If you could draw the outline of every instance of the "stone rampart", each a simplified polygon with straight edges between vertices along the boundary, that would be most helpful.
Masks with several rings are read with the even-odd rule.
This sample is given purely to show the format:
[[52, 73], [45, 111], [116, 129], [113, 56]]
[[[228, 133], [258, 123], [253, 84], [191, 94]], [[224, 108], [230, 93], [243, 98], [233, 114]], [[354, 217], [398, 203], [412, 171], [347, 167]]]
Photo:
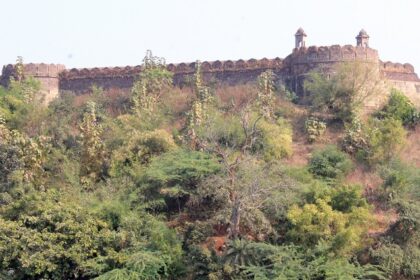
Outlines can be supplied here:
[[[41, 63], [39, 64], [31, 63], [28, 64], [24, 64], [24, 72], [23, 70], [24, 77], [33, 77], [39, 81], [41, 85], [41, 92], [43, 95], [42, 97], [45, 103], [48, 103], [59, 95], [59, 75], [65, 70], [65, 66], [60, 64], [47, 64]], [[14, 65], [9, 64], [3, 67], [2, 74], [0, 80], [0, 85], [7, 86], [9, 82], [11, 77], [17, 78], [17, 74]]]
[[[125, 89], [131, 88], [135, 80], [141, 71], [141, 66], [128, 66], [126, 67], [69, 69], [60, 73], [60, 89], [82, 93], [88, 91], [92, 85], [96, 85], [106, 89], [114, 88]], [[232, 60], [222, 61], [202, 62], [201, 67], [203, 75], [206, 80], [213, 78], [221, 82], [233, 84], [255, 80], [260, 73], [270, 69], [278, 73], [283, 67], [281, 58], [270, 59], [264, 58], [259, 60], [255, 59], [231, 61]], [[188, 63], [168, 64], [167, 69], [174, 73], [174, 84], [182, 86], [185, 82], [187, 77], [193, 75], [195, 71], [196, 62]]]
[[[368, 47], [347, 45], [342, 46], [333, 45], [331, 46], [315, 46], [295, 48], [284, 60], [280, 58], [269, 59], [265, 58], [261, 59], [214, 61], [205, 61], [201, 63], [202, 74], [205, 80], [232, 85], [256, 81], [258, 75], [267, 70], [272, 70], [276, 75], [278, 79], [283, 81], [288, 87], [299, 95], [303, 92], [303, 82], [308, 72], [319, 67], [323, 67], [328, 70], [338, 63], [349, 61], [360, 61], [377, 65], [383, 77], [397, 86], [420, 92], [420, 81], [412, 65], [380, 61], [377, 50]], [[24, 75], [34, 77], [40, 81], [47, 101], [51, 100], [57, 96], [60, 91], [71, 91], [77, 94], [82, 94], [90, 91], [93, 85], [108, 89], [116, 89], [124, 91], [129, 91], [142, 70], [140, 65], [134, 66], [74, 69], [66, 69], [64, 65], [54, 64], [31, 64], [24, 64]], [[174, 73], [174, 85], [183, 86], [186, 82], [188, 77], [194, 74], [196, 67], [196, 62], [189, 63], [167, 64], [167, 69]], [[15, 65], [7, 65], [3, 67], [0, 84], [6, 86], [11, 77], [16, 77]]]
[[387, 61], [389, 62], [381, 62], [380, 65], [381, 72], [383, 73], [385, 78], [389, 80], [403, 81], [420, 82], [420, 81], [417, 75], [414, 71], [414, 67], [410, 64], [406, 63], [404, 64], [398, 63], [394, 63]]

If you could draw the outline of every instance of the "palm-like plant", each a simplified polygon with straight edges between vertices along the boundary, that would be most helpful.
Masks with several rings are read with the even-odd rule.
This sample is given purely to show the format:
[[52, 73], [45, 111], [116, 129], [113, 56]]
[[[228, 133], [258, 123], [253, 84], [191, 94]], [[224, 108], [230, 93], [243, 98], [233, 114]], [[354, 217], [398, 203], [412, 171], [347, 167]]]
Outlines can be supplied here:
[[251, 244], [248, 240], [237, 238], [239, 239], [234, 239], [228, 242], [227, 250], [224, 256], [224, 263], [230, 265], [242, 266], [251, 265], [256, 265], [257, 259], [255, 253]]

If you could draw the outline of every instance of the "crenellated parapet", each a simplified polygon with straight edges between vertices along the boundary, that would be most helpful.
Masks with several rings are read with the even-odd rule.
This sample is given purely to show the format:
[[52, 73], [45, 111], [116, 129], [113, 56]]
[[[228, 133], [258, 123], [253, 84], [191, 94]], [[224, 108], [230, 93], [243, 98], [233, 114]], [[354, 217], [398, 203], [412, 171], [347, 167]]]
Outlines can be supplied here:
[[141, 70], [141, 66], [128, 66], [124, 67], [114, 67], [92, 68], [82, 68], [80, 69], [74, 68], [60, 72], [60, 78], [69, 80], [76, 79], [93, 79], [98, 78], [127, 77], [134, 76], [139, 74]]
[[407, 63], [403, 64], [390, 62], [389, 61], [387, 62], [380, 62], [380, 69], [386, 79], [393, 80], [403, 81], [407, 81], [420, 82], [420, 80], [414, 70], [414, 68], [411, 64]]
[[387, 62], [382, 62], [381, 60], [381, 69], [384, 71], [394, 72], [407, 73], [414, 73], [414, 68], [411, 64], [407, 63], [403, 64], [399, 63]]
[[[263, 58], [258, 60], [257, 59], [241, 60], [234, 61], [230, 60], [224, 61], [207, 61], [201, 62], [201, 68], [203, 72], [207, 73], [229, 71], [243, 71], [261, 69], [274, 69], [282, 67], [282, 59], [278, 58], [272, 59]], [[129, 77], [138, 75], [141, 71], [141, 65], [136, 66], [117, 67], [107, 68], [109, 67], [101, 68], [89, 68], [77, 69], [75, 68], [67, 70], [61, 72], [60, 78], [69, 80], [74, 79], [99, 78], [110, 77], [108, 78], [119, 77]], [[182, 63], [174, 64], [172, 63], [167, 65], [167, 69], [175, 74], [194, 74], [196, 67], [196, 62], [190, 63]]]
[[312, 63], [325, 63], [332, 62], [355, 61], [359, 61], [378, 62], [379, 58], [377, 50], [369, 48], [357, 47], [350, 45], [346, 45], [342, 46], [338, 45], [334, 45], [330, 46], [322, 46], [318, 47], [316, 46], [304, 47], [297, 49], [296, 47], [291, 54], [285, 59], [285, 63], [289, 64]]
[[[46, 78], [54, 78], [58, 79], [60, 74], [66, 69], [64, 65], [60, 64], [29, 63], [23, 65], [23, 74], [25, 77]], [[10, 77], [16, 77], [17, 76], [15, 65], [11, 64], [3, 66], [2, 74], [1, 77], [5, 79], [10, 79]]]
[[321, 68], [325, 71], [334, 71], [334, 66], [340, 63], [354, 61], [360, 61], [373, 64], [376, 66], [379, 62], [378, 52], [376, 50], [366, 47], [347, 45], [342, 46], [338, 45], [334, 45], [330, 46], [315, 46], [295, 48], [291, 54], [284, 59], [283, 64], [284, 64], [283, 79], [288, 87], [299, 95], [304, 95], [304, 90], [303, 86], [305, 78], [310, 71]]
[[[141, 65], [136, 66], [95, 68], [71, 69], [60, 72], [60, 89], [74, 91], [78, 93], [82, 93], [88, 91], [92, 85], [102, 86], [105, 89], [113, 88], [127, 89], [131, 88], [135, 80], [142, 70]], [[238, 60], [234, 61], [230, 60], [224, 61], [207, 61], [201, 62], [201, 68], [204, 78], [208, 80], [214, 78], [221, 82], [225, 82], [233, 84], [255, 80], [259, 74], [267, 70], [280, 71], [283, 67], [283, 60], [279, 58], [270, 59], [265, 58], [261, 59]], [[181, 85], [185, 82], [187, 77], [193, 75], [196, 70], [196, 62], [190, 63], [172, 63], [167, 65], [167, 70], [174, 73], [174, 85]]]
[[[327, 73], [335, 71], [335, 65], [343, 62], [358, 61], [371, 64], [379, 69], [378, 73], [398, 88], [402, 88], [407, 92], [420, 93], [420, 81], [412, 65], [379, 61], [378, 51], [369, 47], [369, 35], [362, 29], [356, 38], [357, 42], [356, 46], [350, 45], [314, 46], [306, 47], [307, 34], [300, 28], [295, 35], [295, 49], [284, 59], [279, 58], [269, 59], [265, 58], [259, 59], [215, 61], [207, 61], [201, 62], [201, 69], [204, 80], [231, 85], [241, 84], [256, 81], [258, 76], [264, 71], [271, 70], [275, 73], [277, 79], [282, 81], [289, 89], [300, 95], [304, 94], [303, 85], [308, 73], [314, 69], [321, 68]], [[34, 77], [39, 80], [46, 97], [47, 101], [57, 96], [59, 91], [69, 91], [79, 94], [88, 93], [93, 85], [101, 87], [105, 90], [110, 89], [129, 91], [142, 70], [142, 66], [113, 67], [72, 69], [66, 69], [64, 65], [56, 64], [31, 64], [24, 64], [24, 75]], [[166, 66], [169, 71], [173, 72], [174, 85], [182, 86], [189, 82], [196, 69], [196, 62], [189, 63], [171, 63]], [[15, 65], [7, 65], [3, 67], [0, 83], [6, 86], [11, 77], [16, 77]]]
[[66, 68], [64, 65], [60, 64], [46, 64], [42, 63], [38, 64], [30, 63], [28, 64], [24, 64], [24, 75], [36, 77], [58, 78], [60, 73], [64, 71]]
[[[243, 60], [242, 59], [234, 61], [230, 60], [224, 61], [220, 61], [218, 60], [209, 62], [205, 61], [201, 63], [201, 68], [203, 72], [209, 73], [213, 72], [234, 71], [243, 71], [265, 69], [278, 69], [283, 66], [282, 59], [278, 58], [270, 59], [264, 58], [259, 60], [255, 59]], [[194, 73], [196, 66], [196, 62], [191, 63], [169, 64], [167, 67], [168, 70], [173, 72], [176, 74], [187, 74]]]

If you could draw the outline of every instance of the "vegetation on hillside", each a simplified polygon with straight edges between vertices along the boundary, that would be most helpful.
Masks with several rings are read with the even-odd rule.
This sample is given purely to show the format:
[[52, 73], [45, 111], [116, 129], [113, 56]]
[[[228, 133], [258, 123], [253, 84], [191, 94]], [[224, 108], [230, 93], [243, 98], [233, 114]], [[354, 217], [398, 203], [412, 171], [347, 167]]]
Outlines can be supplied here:
[[[143, 70], [129, 95], [93, 87], [91, 94], [80, 96], [64, 93], [46, 107], [42, 105], [37, 82], [29, 77], [13, 80], [8, 88], [0, 88], [0, 279], [91, 279], [106, 280], [129, 279], [374, 279], [418, 279], [420, 275], [420, 191], [420, 172], [417, 166], [400, 158], [399, 153], [409, 135], [419, 126], [419, 112], [403, 93], [393, 90], [386, 106], [367, 117], [361, 117], [364, 99], [378, 89], [373, 73], [359, 65], [345, 64], [330, 78], [317, 71], [310, 75], [306, 87], [311, 95], [305, 106], [296, 106], [272, 72], [263, 72], [256, 83], [233, 88], [222, 85], [213, 88], [207, 87], [201, 73], [199, 61], [190, 86], [182, 89], [172, 87], [172, 74], [166, 70], [164, 60], [148, 52], [143, 62]], [[293, 164], [292, 157], [304, 147], [312, 151], [305, 165]], [[352, 180], [354, 173], [359, 171], [379, 178], [378, 184]], [[378, 213], [394, 213], [384, 225]]]

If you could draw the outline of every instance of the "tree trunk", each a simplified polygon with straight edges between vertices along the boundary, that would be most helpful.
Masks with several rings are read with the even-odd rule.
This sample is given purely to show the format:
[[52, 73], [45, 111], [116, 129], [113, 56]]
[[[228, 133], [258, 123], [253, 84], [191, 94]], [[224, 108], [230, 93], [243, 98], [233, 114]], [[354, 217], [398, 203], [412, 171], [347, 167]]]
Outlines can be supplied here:
[[234, 206], [233, 204], [232, 212], [230, 220], [230, 225], [229, 229], [230, 229], [229, 233], [228, 238], [235, 238], [238, 236], [240, 229], [240, 218], [241, 204], [240, 200], [236, 197], [234, 201]]

